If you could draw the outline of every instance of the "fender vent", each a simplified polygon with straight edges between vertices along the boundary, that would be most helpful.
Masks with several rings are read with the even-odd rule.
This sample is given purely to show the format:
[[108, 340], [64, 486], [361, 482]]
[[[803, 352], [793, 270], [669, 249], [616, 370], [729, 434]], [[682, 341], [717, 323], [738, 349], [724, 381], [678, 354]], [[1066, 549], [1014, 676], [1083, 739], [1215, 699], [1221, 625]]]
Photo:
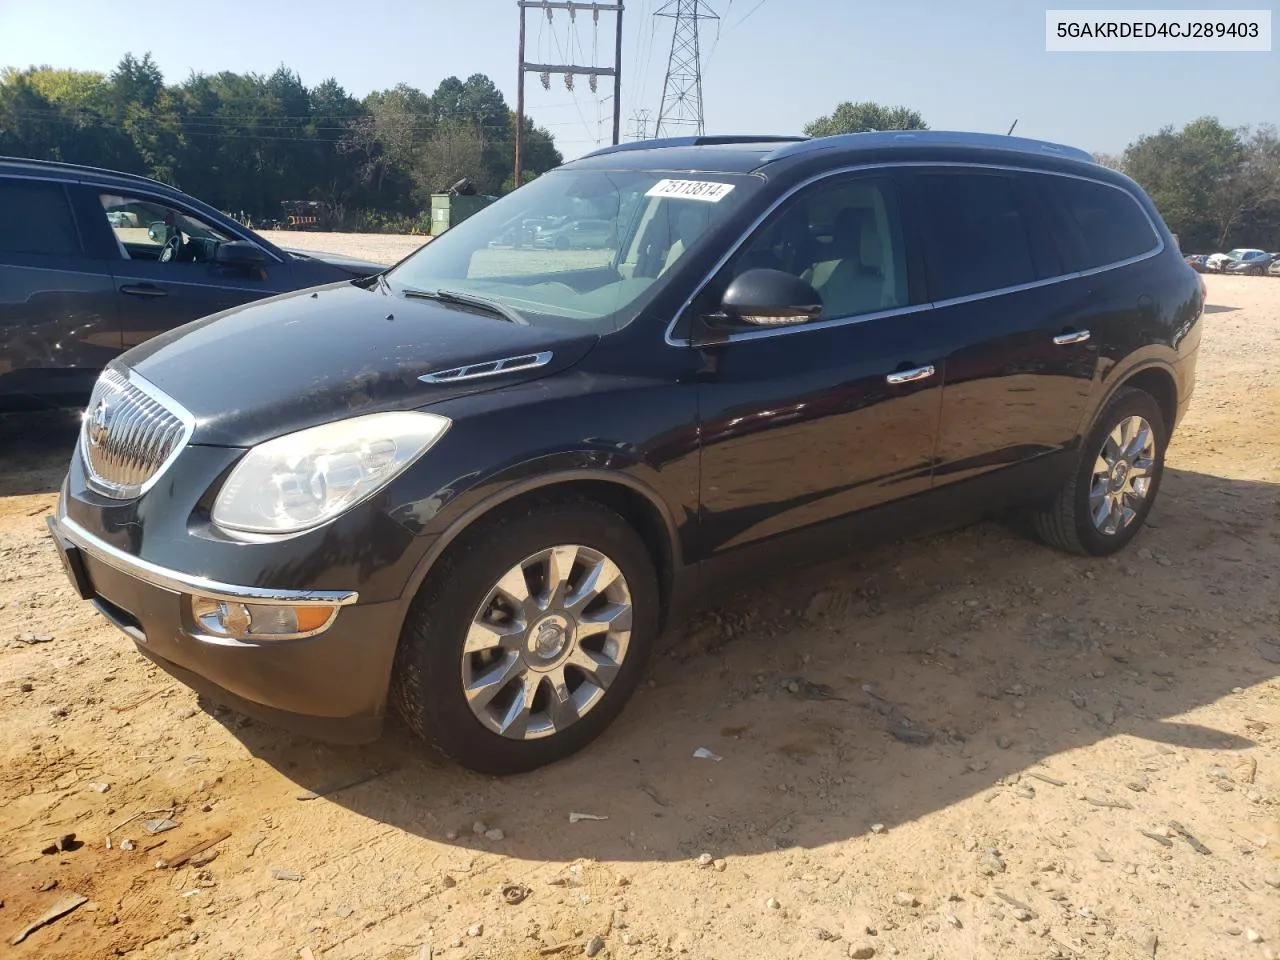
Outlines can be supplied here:
[[551, 361], [553, 354], [548, 351], [468, 365], [422, 375], [417, 378], [424, 383], [448, 383], [475, 379], [545, 366]]

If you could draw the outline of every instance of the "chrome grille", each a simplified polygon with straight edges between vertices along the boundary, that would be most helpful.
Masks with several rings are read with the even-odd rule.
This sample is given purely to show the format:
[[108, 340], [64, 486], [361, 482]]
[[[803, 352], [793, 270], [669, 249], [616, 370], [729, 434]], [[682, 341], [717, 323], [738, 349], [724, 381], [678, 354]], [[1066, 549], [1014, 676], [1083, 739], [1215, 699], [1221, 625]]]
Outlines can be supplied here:
[[173, 401], [134, 373], [108, 368], [99, 378], [85, 412], [80, 439], [81, 450], [91, 487], [103, 494], [116, 499], [134, 499], [149, 489], [189, 439], [193, 424], [192, 418]]

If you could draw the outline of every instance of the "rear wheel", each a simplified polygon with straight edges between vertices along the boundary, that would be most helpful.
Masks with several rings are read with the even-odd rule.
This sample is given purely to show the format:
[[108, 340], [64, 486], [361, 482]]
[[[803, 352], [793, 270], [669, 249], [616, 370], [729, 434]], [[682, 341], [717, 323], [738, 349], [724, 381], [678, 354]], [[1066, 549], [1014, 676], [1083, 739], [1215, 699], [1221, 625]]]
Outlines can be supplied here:
[[457, 762], [484, 773], [505, 774], [527, 771], [567, 756], [587, 745], [616, 718], [637, 685], [655, 638], [659, 619], [659, 593], [653, 565], [641, 537], [618, 515], [590, 500], [535, 503], [485, 523], [451, 549], [413, 603], [400, 640], [393, 691], [397, 706], [411, 728]]
[[1085, 441], [1078, 466], [1051, 503], [1031, 515], [1038, 536], [1048, 544], [1072, 554], [1104, 556], [1122, 549], [1139, 531], [1152, 508], [1162, 478], [1168, 433], [1159, 405], [1148, 393], [1132, 388], [1121, 388], [1102, 411]]

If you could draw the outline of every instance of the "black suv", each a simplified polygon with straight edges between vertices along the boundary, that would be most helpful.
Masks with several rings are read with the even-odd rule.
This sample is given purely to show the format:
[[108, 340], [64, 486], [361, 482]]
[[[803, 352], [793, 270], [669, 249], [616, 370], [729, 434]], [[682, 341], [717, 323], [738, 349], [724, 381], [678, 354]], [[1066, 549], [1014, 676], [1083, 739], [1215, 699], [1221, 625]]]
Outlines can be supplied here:
[[74, 165], [0, 157], [0, 412], [85, 403], [96, 378], [110, 359], [156, 334], [223, 309], [279, 293], [380, 272], [385, 266], [347, 258], [282, 250], [223, 214], [167, 185], [141, 177]]
[[[110, 365], [96, 387], [51, 527], [77, 589], [168, 672], [243, 712], [338, 740], [375, 738], [391, 701], [417, 733], [466, 766], [497, 773], [530, 769], [583, 747], [615, 718], [636, 686], [659, 631], [714, 579], [770, 569], [825, 546], [964, 522], [994, 508], [1025, 507], [1045, 542], [1077, 554], [1104, 556], [1128, 544], [1143, 524], [1160, 485], [1165, 447], [1190, 398], [1205, 292], [1149, 200], [1133, 182], [1073, 149], [1019, 138], [934, 132], [794, 140], [698, 138], [615, 146], [566, 165], [485, 209], [386, 273], [230, 311], [141, 345]], [[611, 245], [599, 249], [490, 245], [528, 220], [611, 222]]]

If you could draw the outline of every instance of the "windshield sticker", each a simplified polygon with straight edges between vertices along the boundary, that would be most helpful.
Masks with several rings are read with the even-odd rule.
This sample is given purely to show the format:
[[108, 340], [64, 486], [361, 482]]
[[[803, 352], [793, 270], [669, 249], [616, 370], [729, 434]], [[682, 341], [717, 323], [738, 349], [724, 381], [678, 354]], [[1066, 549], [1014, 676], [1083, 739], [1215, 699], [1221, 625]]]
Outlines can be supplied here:
[[661, 197], [691, 199], [714, 203], [718, 203], [734, 189], [734, 185], [715, 182], [664, 179], [655, 184], [645, 195], [649, 197]]

